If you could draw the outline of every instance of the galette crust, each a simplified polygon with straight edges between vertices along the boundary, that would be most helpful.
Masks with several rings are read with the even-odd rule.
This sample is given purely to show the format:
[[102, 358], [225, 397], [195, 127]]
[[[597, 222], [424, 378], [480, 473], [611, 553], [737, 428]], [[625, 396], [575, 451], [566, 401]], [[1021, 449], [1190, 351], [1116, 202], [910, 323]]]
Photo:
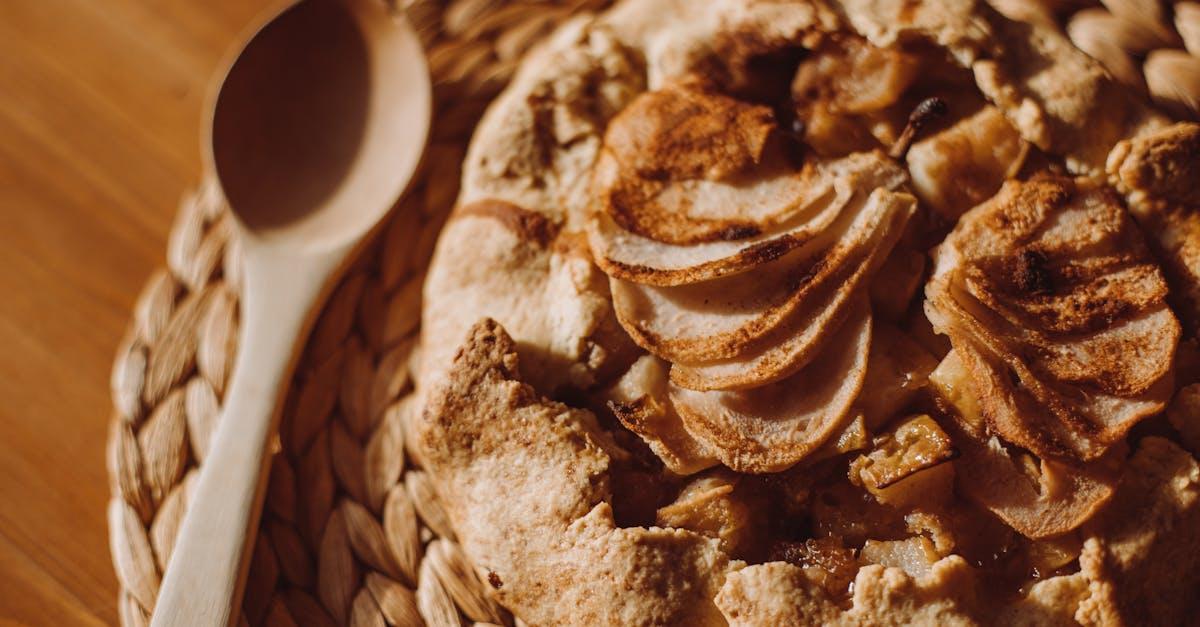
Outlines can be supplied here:
[[474, 326], [456, 355], [448, 377], [429, 394], [417, 435], [424, 460], [466, 554], [475, 566], [486, 571], [497, 599], [530, 625], [720, 625], [723, 621], [712, 601], [730, 563], [717, 548], [717, 541], [683, 530], [616, 527], [609, 501], [609, 451], [592, 414], [544, 399], [520, 379], [517, 346], [497, 322], [487, 319]]
[[[681, 529], [619, 527], [613, 517], [611, 475], [615, 460], [627, 457], [590, 412], [546, 400], [567, 390], [600, 390], [614, 383], [640, 353], [618, 325], [605, 273], [594, 264], [585, 231], [592, 208], [591, 173], [601, 155], [607, 123], [639, 95], [699, 73], [727, 87], [746, 87], [737, 63], [782, 46], [813, 42], [825, 33], [850, 31], [877, 46], [920, 40], [942, 49], [974, 78], [977, 87], [1020, 135], [1020, 140], [1063, 158], [1072, 174], [1094, 176], [1107, 171], [1125, 195], [1145, 184], [1139, 174], [1156, 155], [1158, 134], [1167, 121], [1114, 83], [1097, 64], [1046, 27], [1008, 23], [981, 0], [831, 0], [625, 0], [603, 16], [572, 19], [531, 55], [480, 123], [466, 159], [458, 207], [445, 228], [426, 281], [419, 383], [424, 410], [412, 434], [465, 552], [490, 583], [497, 600], [529, 625], [679, 625], [1098, 624], [1138, 623], [1146, 616], [1171, 622], [1189, 607], [1200, 571], [1200, 478], [1194, 458], [1163, 439], [1144, 438], [1110, 503], [1080, 531], [1086, 539], [1078, 573], [1043, 578], [1017, 599], [995, 606], [975, 569], [957, 555], [941, 558], [922, 577], [876, 564], [859, 568], [848, 604], [832, 597], [800, 567], [780, 561], [747, 566], [723, 553], [717, 540]], [[1189, 264], [1197, 255], [1195, 208], [1163, 210], [1160, 203], [1136, 215], [1141, 226], [1158, 225], [1158, 245], [1179, 259], [1175, 274], [1198, 284]], [[680, 428], [679, 415], [639, 406], [617, 419], [667, 424], [679, 437], [657, 442], [676, 471], [693, 472], [714, 463], [713, 451]], [[1188, 555], [1178, 578], [1160, 566], [1179, 551]]]
[[566, 387], [589, 388], [612, 377], [635, 359], [633, 344], [619, 328], [612, 311], [607, 279], [593, 264], [580, 238], [562, 233], [558, 225], [543, 215], [500, 200], [486, 200], [459, 207], [444, 228], [425, 282], [422, 328], [421, 378], [431, 382], [442, 375], [466, 331], [484, 315], [500, 320], [519, 341], [528, 379], [539, 391], [550, 395]]

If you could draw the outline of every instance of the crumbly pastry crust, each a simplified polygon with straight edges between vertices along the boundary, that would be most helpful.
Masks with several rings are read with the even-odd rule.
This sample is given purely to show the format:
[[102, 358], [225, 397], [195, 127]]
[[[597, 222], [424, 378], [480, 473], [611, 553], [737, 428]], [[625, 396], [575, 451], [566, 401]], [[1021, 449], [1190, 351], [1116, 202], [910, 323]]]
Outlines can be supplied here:
[[1110, 184], [1124, 193], [1130, 210], [1149, 236], [1150, 242], [1162, 261], [1171, 289], [1169, 296], [1185, 326], [1185, 335], [1192, 339], [1200, 335], [1200, 210], [1200, 190], [1195, 183], [1200, 177], [1200, 124], [1180, 123], [1156, 132], [1120, 141], [1107, 158], [1106, 168]]
[[[849, 609], [832, 598], [807, 569], [780, 561], [751, 566], [729, 561], [715, 540], [685, 530], [618, 528], [613, 521], [607, 440], [590, 413], [544, 399], [522, 381], [516, 344], [494, 320], [485, 320], [473, 327], [455, 357], [449, 378], [432, 394], [417, 435], [426, 454], [423, 459], [442, 494], [454, 495], [445, 505], [465, 551], [495, 589], [496, 598], [529, 624], [721, 624], [723, 619], [734, 625], [813, 624], [876, 625], [947, 624], [1037, 624], [1072, 619], [1086, 625], [1139, 623], [1174, 624], [1185, 618], [1196, 585], [1200, 585], [1200, 467], [1192, 456], [1168, 440], [1151, 436], [1142, 442], [1110, 508], [1091, 522], [1078, 573], [1042, 579], [1016, 600], [995, 607], [979, 597], [978, 574], [958, 555], [939, 559], [919, 578], [901, 568], [870, 565], [857, 571]], [[1180, 566], [1179, 570], [1160, 568], [1164, 560]]]
[[[502, 200], [483, 200], [459, 207], [443, 230], [437, 255], [471, 262], [432, 264], [426, 279], [423, 318], [423, 362], [427, 364], [446, 363], [461, 340], [463, 331], [478, 320], [479, 312], [488, 312], [523, 340], [523, 356], [529, 381], [548, 394], [567, 386], [590, 387], [598, 377], [607, 377], [633, 360], [633, 344], [620, 332], [611, 309], [606, 276], [593, 266], [586, 249], [578, 239], [562, 234], [560, 226], [544, 215]], [[432, 373], [435, 369], [427, 366], [422, 372]]]
[[448, 378], [430, 400], [418, 435], [440, 494], [453, 495], [445, 506], [465, 551], [495, 589], [496, 598], [530, 624], [721, 624], [712, 601], [729, 561], [713, 540], [685, 530], [617, 528], [613, 516], [608, 472], [611, 456], [593, 415], [542, 398], [521, 379], [516, 345], [499, 324], [489, 319], [475, 325], [456, 355]]
[[[1200, 471], [1194, 457], [1200, 419], [1184, 356], [1197, 335], [1200, 233], [1194, 178], [1200, 126], [1171, 125], [1055, 31], [1007, 21], [982, 3], [943, 0], [739, 1], [627, 0], [606, 14], [568, 23], [532, 55], [482, 121], [467, 156], [459, 205], [443, 232], [426, 282], [419, 386], [425, 407], [415, 436], [464, 550], [503, 605], [528, 624], [846, 624], [1175, 624], [1190, 615], [1200, 574]], [[757, 103], [764, 81], [753, 59], [779, 60], [802, 46], [825, 60], [856, 53], [860, 67], [883, 68], [898, 93], [927, 81], [905, 55], [943, 54], [953, 103], [970, 112], [918, 140], [905, 157], [835, 143], [834, 137], [886, 148], [903, 134], [890, 113], [906, 101], [883, 93], [856, 100], [818, 71], [791, 85], [829, 98], [824, 117], [794, 129], [813, 150], [791, 171], [779, 113]], [[1042, 573], [999, 595], [985, 559], [971, 556], [974, 529], [993, 529]], [[859, 546], [793, 543], [778, 551], [749, 549], [793, 500], [808, 507], [806, 524]], [[889, 272], [940, 241], [921, 319], [921, 279], [895, 282]], [[847, 453], [862, 450], [846, 484], [823, 488], [818, 477]], [[876, 286], [894, 282], [903, 302], [891, 308]], [[919, 241], [940, 219], [946, 240]], [[917, 405], [939, 418], [897, 419]], [[1190, 451], [1156, 434], [1174, 429]], [[837, 500], [848, 493], [865, 495], [867, 505]], [[953, 442], [934, 456], [922, 445]], [[793, 270], [815, 253], [811, 272]]]

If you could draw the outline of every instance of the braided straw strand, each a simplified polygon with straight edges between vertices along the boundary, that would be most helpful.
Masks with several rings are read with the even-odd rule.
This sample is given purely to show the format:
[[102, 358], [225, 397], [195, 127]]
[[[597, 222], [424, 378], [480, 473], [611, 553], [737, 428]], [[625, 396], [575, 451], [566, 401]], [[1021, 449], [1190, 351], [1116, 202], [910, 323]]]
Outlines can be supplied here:
[[[1079, 10], [1068, 16], [1064, 27], [1068, 37], [1079, 48], [1102, 63], [1117, 80], [1146, 93], [1158, 105], [1176, 117], [1194, 119], [1200, 118], [1200, 3], [1189, 1], [1169, 3], [1158, 0], [1104, 0], [1103, 4]], [[1052, 12], [1049, 1], [1037, 0], [1042, 3], [1043, 10]]]

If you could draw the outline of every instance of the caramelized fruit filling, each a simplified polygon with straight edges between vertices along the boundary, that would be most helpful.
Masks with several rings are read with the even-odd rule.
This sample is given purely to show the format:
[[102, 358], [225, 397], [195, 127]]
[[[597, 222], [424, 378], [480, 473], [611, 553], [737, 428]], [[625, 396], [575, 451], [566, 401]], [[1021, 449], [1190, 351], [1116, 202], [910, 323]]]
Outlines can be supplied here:
[[[608, 273], [618, 319], [636, 343], [649, 352], [605, 396], [614, 421], [639, 437], [629, 445], [659, 464], [623, 475], [658, 482], [619, 507], [663, 527], [686, 529], [717, 540], [723, 552], [749, 563], [787, 561], [841, 604], [848, 603], [859, 568], [877, 563], [922, 579], [944, 558], [958, 554], [983, 575], [997, 599], [1021, 599], [1037, 581], [1078, 572], [1085, 527], [1113, 499], [1129, 449], [1122, 440], [1130, 425], [1163, 409], [1179, 329], [1163, 300], [1162, 277], [1115, 194], [1102, 186], [1058, 176], [1064, 166], [1026, 141], [1004, 114], [977, 93], [972, 75], [922, 43], [881, 49], [855, 36], [826, 37], [800, 57], [787, 101], [743, 103], [703, 79], [681, 81], [643, 95], [610, 125], [593, 183], [599, 203], [588, 232], [598, 265]], [[1017, 426], [1034, 404], [1052, 421], [1074, 429], [1070, 411], [1109, 412], [1137, 394], [1144, 405], [1098, 446], [1037, 446], [1046, 440], [1017, 437], [1047, 426]], [[1200, 447], [1200, 394], [1193, 385], [1180, 390], [1166, 415], [1193, 453]], [[1142, 337], [1152, 360], [1096, 368], [1121, 342], [1102, 346], [1082, 336], [1114, 328]], [[905, 127], [914, 106], [933, 97], [946, 104], [947, 115], [919, 128]], [[1026, 409], [1000, 411], [1000, 389], [1035, 387]], [[1120, 327], [1122, 318], [1158, 315], [1143, 325]], [[882, 152], [905, 142], [898, 164]], [[1085, 405], [1098, 391], [1115, 399]], [[954, 231], [935, 257], [927, 252]], [[844, 354], [856, 344], [862, 359]]]

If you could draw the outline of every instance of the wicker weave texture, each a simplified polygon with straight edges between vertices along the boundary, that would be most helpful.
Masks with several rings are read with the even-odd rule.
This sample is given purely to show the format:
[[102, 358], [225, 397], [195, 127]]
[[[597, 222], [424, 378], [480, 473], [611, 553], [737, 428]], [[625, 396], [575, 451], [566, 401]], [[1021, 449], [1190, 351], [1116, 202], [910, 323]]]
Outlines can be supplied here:
[[[272, 461], [266, 507], [254, 547], [241, 621], [250, 625], [458, 625], [465, 622], [512, 624], [514, 619], [494, 603], [459, 548], [425, 475], [404, 445], [405, 422], [411, 415], [409, 368], [420, 316], [420, 288], [436, 237], [456, 197], [465, 145], [485, 106], [507, 82], [523, 53], [564, 18], [579, 11], [602, 8], [603, 0], [530, 1], [460, 0], [449, 2], [420, 0], [396, 5], [407, 14], [425, 44], [435, 85], [436, 119], [425, 167], [378, 239], [355, 263], [331, 296], [310, 337], [288, 395]], [[183, 199], [168, 244], [166, 268], [156, 271], [141, 294], [111, 375], [115, 414], [111, 426], [108, 458], [113, 496], [109, 505], [110, 545], [121, 589], [119, 607], [123, 626], [146, 625], [215, 425], [236, 351], [239, 251], [228, 209], [211, 179]]]
[[1156, 0], [988, 0], [999, 10], [1010, 18], [1061, 28], [1077, 47], [1102, 63], [1116, 79], [1147, 95], [1165, 111], [1180, 119], [1200, 119], [1200, 2]]

